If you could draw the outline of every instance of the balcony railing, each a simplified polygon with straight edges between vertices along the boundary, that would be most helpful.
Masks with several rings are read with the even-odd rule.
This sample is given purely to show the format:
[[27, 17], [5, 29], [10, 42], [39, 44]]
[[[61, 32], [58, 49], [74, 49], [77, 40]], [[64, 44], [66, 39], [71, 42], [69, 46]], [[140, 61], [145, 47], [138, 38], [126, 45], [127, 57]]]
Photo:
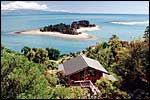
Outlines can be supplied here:
[[83, 80], [79, 81], [73, 81], [71, 85], [83, 87], [81, 88], [90, 88], [95, 95], [98, 93], [100, 93], [100, 90], [90, 81], [92, 80]]

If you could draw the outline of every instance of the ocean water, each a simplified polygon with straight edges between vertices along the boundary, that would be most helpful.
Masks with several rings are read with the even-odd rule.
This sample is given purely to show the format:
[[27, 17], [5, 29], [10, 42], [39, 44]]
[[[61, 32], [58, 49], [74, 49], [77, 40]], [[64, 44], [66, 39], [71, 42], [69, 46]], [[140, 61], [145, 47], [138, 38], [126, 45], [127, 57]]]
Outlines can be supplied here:
[[[108, 41], [110, 37], [114, 34], [116, 34], [121, 40], [125, 40], [130, 41], [136, 39], [138, 39], [143, 36], [146, 26], [148, 26], [149, 22], [149, 15], [143, 15], [115, 14], [63, 14], [59, 15], [59, 14], [56, 15], [52, 14], [54, 15], [38, 15], [10, 16], [1, 16], [1, 41], [4, 46], [15, 51], [20, 52], [21, 50], [24, 46], [42, 48], [52, 47], [60, 50], [62, 54], [65, 53], [75, 52], [84, 50], [87, 46], [95, 45], [97, 42]], [[73, 40], [54, 37], [49, 36], [33, 35], [29, 35], [15, 34], [12, 32], [18, 31], [31, 29], [35, 29], [46, 25], [62, 23], [70, 24], [74, 21], [78, 21], [79, 20], [89, 20], [91, 24], [95, 24], [101, 27], [101, 30], [86, 32], [87, 33], [93, 35], [94, 35], [98, 38], [95, 40]]]

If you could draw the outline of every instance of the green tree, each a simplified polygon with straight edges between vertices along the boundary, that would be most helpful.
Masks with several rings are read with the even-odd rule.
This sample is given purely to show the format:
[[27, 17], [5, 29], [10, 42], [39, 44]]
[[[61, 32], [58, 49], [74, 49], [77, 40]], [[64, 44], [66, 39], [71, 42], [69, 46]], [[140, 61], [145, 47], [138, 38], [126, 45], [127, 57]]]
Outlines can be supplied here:
[[145, 38], [144, 36], [144, 39], [131, 41], [128, 48], [128, 53], [124, 53], [125, 56], [126, 54], [126, 57], [122, 57], [119, 62], [119, 63], [116, 67], [114, 71], [119, 75], [122, 76], [123, 80], [121, 84], [122, 85], [121, 88], [131, 94], [131, 97], [134, 99], [141, 99], [139, 98], [147, 99], [149, 98], [149, 94], [148, 90], [149, 84], [149, 39], [147, 34]]
[[25, 56], [21, 55], [18, 55], [14, 53], [9, 53], [5, 48], [4, 50], [1, 57], [1, 94], [2, 92], [1, 97], [3, 99], [17, 99], [21, 98], [28, 99], [40, 99], [50, 98], [51, 93], [51, 89], [49, 88], [47, 80], [46, 80], [44, 75], [42, 74], [44, 70], [44, 66], [42, 65], [36, 64], [32, 62], [28, 61], [28, 60]]
[[35, 56], [33, 60], [34, 62], [39, 63], [44, 63], [44, 60], [45, 62], [48, 55], [48, 53], [45, 49], [39, 48], [38, 47], [35, 53]]
[[145, 33], [144, 36], [145, 37], [149, 37], [149, 26], [147, 26], [144, 33]]
[[22, 48], [21, 51], [24, 55], [27, 55], [30, 50], [30, 48], [26, 46]]
[[46, 49], [48, 52], [48, 56], [50, 60], [58, 60], [58, 59], [60, 55], [60, 51], [58, 49], [50, 48], [46, 48]]
[[122, 91], [115, 86], [114, 84], [115, 83], [105, 78], [101, 78], [100, 80], [97, 80], [96, 84], [100, 90], [101, 91], [98, 96], [99, 99], [129, 99], [130, 98], [126, 92]]

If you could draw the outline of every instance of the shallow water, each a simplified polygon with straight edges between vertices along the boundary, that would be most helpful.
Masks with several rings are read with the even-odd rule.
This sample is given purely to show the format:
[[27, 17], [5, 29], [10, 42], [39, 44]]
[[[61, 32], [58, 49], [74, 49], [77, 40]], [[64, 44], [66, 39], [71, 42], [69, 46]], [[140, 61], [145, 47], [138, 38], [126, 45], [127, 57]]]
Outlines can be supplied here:
[[[121, 40], [125, 40], [130, 41], [134, 39], [137, 39], [143, 36], [144, 31], [148, 23], [131, 25], [123, 24], [111, 23], [114, 22], [144, 22], [149, 20], [149, 15], [139, 15], [119, 14], [66, 14], [62, 15], [56, 14], [58, 15], [36, 15], [16, 16], [1, 16], [1, 40], [3, 45], [8, 48], [14, 50], [18, 52], [20, 52], [23, 47], [25, 46], [43, 48], [51, 47], [59, 49], [62, 53], [67, 53], [80, 51], [91, 45], [95, 45], [97, 41], [98, 42], [104, 41], [108, 41], [110, 37], [114, 34], [118, 35]], [[62, 23], [71, 24], [71, 22], [79, 20], [83, 20], [82, 19], [88, 20], [91, 22], [90, 23], [98, 25], [102, 27], [102, 29], [101, 30], [86, 32], [89, 34], [94, 35], [98, 38], [95, 40], [71, 40], [48, 36], [28, 35], [14, 34], [11, 32], [23, 30], [34, 29], [45, 26], [45, 25]]]

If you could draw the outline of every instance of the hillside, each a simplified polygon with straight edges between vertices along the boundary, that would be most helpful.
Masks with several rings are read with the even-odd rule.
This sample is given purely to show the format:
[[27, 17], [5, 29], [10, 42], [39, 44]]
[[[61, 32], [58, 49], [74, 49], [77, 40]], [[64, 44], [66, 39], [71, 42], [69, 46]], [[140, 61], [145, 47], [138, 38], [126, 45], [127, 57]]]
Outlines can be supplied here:
[[[83, 51], [79, 52], [61, 55], [59, 50], [52, 48], [48, 48], [44, 49], [40, 48], [33, 48], [25, 47], [21, 50], [22, 54], [17, 53], [10, 50], [1, 45], [1, 98], [4, 99], [46, 99], [86, 99], [90, 98], [105, 99], [149, 99], [149, 94], [148, 90], [149, 84], [149, 26], [145, 29], [145, 33], [142, 39], [138, 40], [131, 41], [131, 42], [119, 40], [119, 36], [113, 35], [108, 42], [97, 43], [94, 47], [90, 47]], [[67, 80], [64, 74], [59, 72], [57, 69], [58, 64], [62, 63], [71, 58], [81, 55], [82, 54], [86, 56], [97, 60], [112, 74], [117, 77], [118, 81], [116, 82], [112, 82], [104, 78], [97, 80], [96, 85], [100, 90], [102, 92], [95, 97], [87, 89], [83, 89], [79, 87], [72, 87], [67, 84]]]

